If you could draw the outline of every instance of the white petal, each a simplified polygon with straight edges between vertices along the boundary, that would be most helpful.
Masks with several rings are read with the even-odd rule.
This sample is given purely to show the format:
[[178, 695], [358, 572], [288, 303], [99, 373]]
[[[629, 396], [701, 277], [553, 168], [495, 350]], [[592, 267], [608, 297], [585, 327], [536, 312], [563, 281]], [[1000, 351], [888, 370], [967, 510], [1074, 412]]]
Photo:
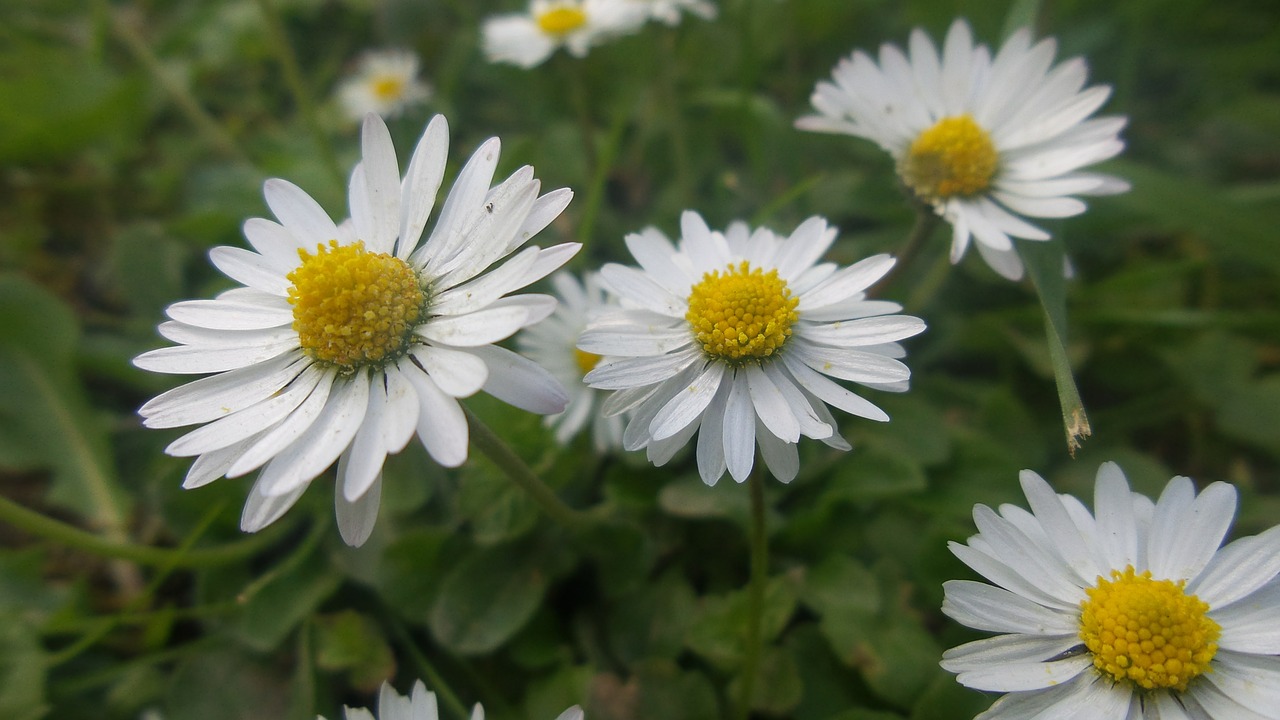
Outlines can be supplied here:
[[926, 328], [924, 322], [918, 318], [907, 316], [881, 316], [817, 325], [801, 323], [796, 332], [811, 341], [840, 346], [863, 345], [896, 341], [919, 334]]
[[888, 422], [889, 416], [877, 406], [836, 383], [787, 353], [783, 358], [783, 363], [799, 385], [822, 401], [853, 415], [881, 422]]
[[279, 519], [301, 496], [307, 487], [306, 483], [301, 485], [291, 492], [280, 495], [267, 496], [260, 491], [261, 478], [249, 492], [242, 514], [240, 525], [242, 531], [251, 533], [259, 531]]
[[351, 442], [360, 427], [367, 409], [370, 381], [365, 372], [358, 372], [353, 377], [335, 382], [327, 403], [319, 415], [300, 437], [276, 456], [264, 469], [259, 479], [260, 491], [267, 495], [277, 495], [289, 493], [299, 486], [304, 486], [334, 463]]
[[755, 446], [755, 419], [745, 378], [734, 377], [730, 381], [732, 385], [726, 403], [723, 427], [724, 451], [727, 467], [734, 480], [740, 483], [746, 480], [754, 464]]
[[267, 362], [282, 357], [293, 358], [297, 349], [297, 340], [291, 339], [264, 345], [246, 348], [226, 348], [212, 349], [200, 346], [182, 346], [162, 348], [144, 353], [133, 360], [133, 364], [141, 369], [168, 374], [193, 374], [218, 373], [235, 370]]
[[144, 418], [144, 426], [152, 428], [168, 428], [211, 421], [265, 400], [300, 374], [311, 363], [301, 353], [284, 355], [268, 361], [194, 381], [165, 392], [143, 405], [137, 412]]
[[413, 385], [421, 405], [418, 420], [417, 434], [430, 455], [436, 462], [445, 467], [457, 467], [467, 460], [469, 432], [466, 418], [456, 399], [444, 394], [426, 374], [409, 372], [405, 375]]
[[417, 327], [414, 332], [428, 340], [457, 347], [472, 347], [491, 344], [511, 336], [525, 324], [529, 316], [528, 310], [521, 307], [497, 307], [457, 316], [449, 316], [430, 319], [424, 324]]
[[681, 214], [681, 228], [682, 234], [680, 247], [691, 259], [696, 277], [700, 277], [702, 273], [712, 270], [722, 270], [727, 267], [732, 258], [722, 235], [711, 232], [702, 217], [697, 212], [686, 210]]
[[713, 487], [726, 470], [726, 464], [723, 441], [723, 429], [726, 403], [732, 384], [722, 382], [718, 391], [704, 413], [699, 430], [696, 455], [699, 474], [704, 483]]
[[1256, 536], [1241, 538], [1222, 548], [1202, 573], [1193, 581], [1188, 584], [1187, 589], [1215, 608], [1229, 604], [1247, 596], [1275, 578], [1280, 571], [1280, 526], [1275, 526]]
[[436, 115], [429, 122], [417, 144], [401, 185], [401, 198], [402, 220], [398, 235], [399, 239], [396, 249], [396, 256], [403, 260], [409, 258], [417, 248], [443, 178], [449, 141], [447, 121], [443, 115]]
[[1218, 643], [1221, 648], [1235, 651], [1273, 655], [1280, 655], [1280, 581], [1273, 581], [1261, 589], [1229, 605], [1219, 608], [1211, 607], [1210, 616], [1223, 628]]
[[[561, 214], [573, 198], [574, 193], [568, 188], [561, 188], [539, 196], [535, 201], [522, 225], [512, 240], [513, 245], [512, 249], [519, 246], [544, 229]], [[580, 245], [576, 243], [564, 243], [568, 245]]]
[[1137, 531], [1129, 485], [1118, 465], [1112, 462], [1102, 463], [1097, 472], [1094, 503], [1099, 541], [1110, 568], [1119, 569], [1131, 565], [1137, 566]]
[[285, 297], [291, 284], [285, 277], [290, 268], [283, 268], [262, 255], [240, 248], [221, 246], [210, 250], [209, 255], [211, 262], [221, 271], [229, 277], [249, 287], [274, 295]]
[[649, 427], [650, 436], [655, 440], [661, 440], [673, 436], [696, 420], [710, 402], [718, 390], [725, 373], [725, 364], [712, 362], [708, 364], [700, 375], [686, 386], [656, 414]]
[[744, 374], [755, 415], [760, 419], [766, 429], [776, 437], [789, 443], [799, 442], [800, 432], [799, 421], [783, 394], [758, 365], [748, 364], [739, 371]]
[[[585, 330], [576, 344], [583, 350], [597, 354], [636, 357], [659, 356], [689, 345], [692, 341], [691, 333], [687, 323], [667, 324], [668, 318], [661, 318], [663, 324], [653, 323], [643, 324], [631, 321], [594, 323]], [[631, 311], [637, 314], [642, 313], [653, 316], [647, 311]]]
[[1041, 689], [1061, 684], [1070, 680], [1092, 665], [1092, 657], [1087, 653], [1059, 661], [1051, 662], [1006, 662], [997, 667], [992, 667], [962, 672], [957, 676], [957, 681], [967, 687], [988, 691], [1003, 692], [1015, 692]]
[[368, 206], [372, 214], [370, 226], [372, 237], [363, 238], [369, 251], [384, 253], [392, 253], [400, 230], [401, 212], [401, 179], [393, 142], [385, 124], [378, 115], [371, 113], [365, 116], [362, 128], [362, 164], [365, 174], [365, 188]]
[[1272, 655], [1264, 657], [1221, 651], [1213, 659], [1213, 671], [1204, 675], [1205, 680], [1213, 684], [1225, 695], [1247, 708], [1265, 717], [1274, 718], [1280, 717], [1280, 659]]
[[540, 248], [530, 247], [510, 258], [500, 266], [464, 284], [442, 292], [432, 301], [432, 312], [441, 315], [457, 315], [477, 311], [489, 305], [506, 293], [515, 291], [525, 285], [520, 284], [539, 256]]
[[[381, 477], [379, 473], [370, 485], [366, 492], [354, 501], [349, 501], [341, 491], [335, 491], [335, 514], [340, 534], [346, 544], [352, 547], [361, 547], [371, 534], [376, 521], [380, 504], [381, 490]], [[345, 455], [339, 463], [338, 477], [344, 477], [343, 469]]]
[[380, 373], [375, 373], [370, 384], [366, 409], [363, 420], [350, 445], [340, 456], [335, 493], [349, 503], [357, 500], [364, 495], [375, 480], [380, 476], [387, 453], [386, 443], [387, 401], [384, 376]]
[[488, 368], [488, 377], [482, 389], [496, 398], [521, 409], [540, 414], [562, 413], [569, 399], [560, 383], [541, 366], [513, 352], [497, 346], [482, 346], [468, 351], [484, 360]]
[[323, 375], [316, 387], [304, 402], [280, 424], [270, 431], [257, 443], [243, 454], [227, 473], [227, 477], [236, 477], [247, 473], [261, 466], [286, 448], [302, 435], [316, 420], [325, 407], [337, 374], [336, 370], [328, 368], [323, 370]]
[[270, 304], [247, 301], [238, 301], [225, 299], [184, 301], [172, 304], [166, 310], [166, 315], [174, 320], [199, 327], [228, 330], [247, 330], [271, 328], [293, 323], [292, 309], [285, 300], [273, 298]]
[[[416, 430], [420, 405], [412, 386], [405, 376], [405, 372], [397, 365], [389, 365], [384, 369], [386, 386], [387, 403], [383, 443], [387, 453], [399, 453], [407, 444]], [[402, 358], [401, 363], [408, 365], [409, 372], [421, 372], [418, 368]]]
[[1037, 635], [1065, 635], [1078, 632], [1078, 624], [1072, 614], [1049, 609], [1001, 588], [973, 581], [951, 580], [944, 583], [945, 598], [942, 608], [943, 613], [962, 624], [975, 629], [1004, 633], [1017, 633]]
[[602, 267], [600, 272], [603, 280], [614, 293], [642, 308], [670, 317], [683, 317], [687, 309], [687, 303], [673, 294], [644, 272], [631, 267], [610, 263]]
[[1158, 500], [1148, 545], [1149, 568], [1155, 577], [1173, 579], [1194, 579], [1210, 560], [1219, 547], [1234, 517], [1237, 496], [1233, 486], [1225, 483], [1213, 483], [1197, 497], [1190, 479], [1180, 477], [1172, 479]]
[[418, 252], [413, 255], [416, 264], [434, 266], [438, 263], [446, 261], [456, 253], [464, 240], [468, 216], [480, 211], [491, 182], [500, 151], [500, 141], [496, 138], [491, 138], [480, 146], [468, 161], [456, 179], [446, 199], [431, 236]]
[[299, 187], [285, 180], [272, 178], [264, 182], [264, 195], [268, 205], [279, 221], [293, 236], [299, 247], [313, 252], [316, 247], [338, 237], [338, 231], [332, 220], [319, 204]]
[[800, 342], [791, 342], [789, 349], [800, 361], [819, 372], [836, 378], [865, 383], [892, 383], [908, 379], [911, 371], [901, 362], [877, 353], [845, 348], [835, 348], [804, 343], [802, 338], [792, 338]]
[[1082, 644], [1078, 635], [1051, 636], [1014, 634], [1005, 634], [974, 641], [944, 651], [940, 665], [949, 672], [957, 673], [974, 670], [998, 668], [1009, 662], [1046, 661]]
[[190, 456], [203, 454], [241, 441], [272, 426], [292, 413], [308, 396], [323, 376], [322, 370], [313, 365], [307, 369], [281, 392], [261, 402], [205, 425], [182, 436], [165, 448], [166, 454], [177, 456]]
[[867, 258], [835, 273], [818, 286], [801, 295], [797, 308], [803, 318], [807, 313], [847, 299], [865, 290], [889, 272], [897, 260], [888, 255], [882, 254]]
[[1062, 501], [1049, 485], [1037, 474], [1029, 470], [1023, 470], [1019, 476], [1020, 483], [1034, 514], [1057, 553], [1084, 583], [1091, 583], [1100, 575], [1105, 575], [1108, 569], [1098, 565], [1092, 549], [1070, 517]]
[[224, 476], [235, 460], [243, 452], [260, 438], [261, 434], [256, 434], [232, 445], [206, 453], [198, 457], [192, 464], [184, 478], [182, 485], [183, 489], [191, 489], [200, 487]]
[[464, 352], [436, 346], [417, 345], [410, 351], [412, 355], [442, 391], [449, 395], [457, 398], [468, 397], [481, 389], [487, 380], [489, 371], [484, 361], [474, 355]]
[[673, 261], [675, 250], [666, 236], [656, 229], [649, 226], [639, 233], [628, 234], [625, 238], [626, 245], [647, 276], [677, 297], [687, 296], [694, 280]]
[[972, 546], [952, 542], [947, 545], [953, 554], [965, 564], [994, 584], [1044, 606], [1064, 611], [1074, 611], [1079, 605], [1055, 596], [1043, 589], [1024, 574], [1021, 567], [1012, 567], [996, 558]]
[[670, 354], [654, 357], [627, 358], [618, 360], [605, 359], [584, 376], [584, 381], [595, 389], [616, 390], [653, 384], [673, 377], [681, 371], [694, 365], [706, 362], [700, 348], [690, 347]]
[[789, 282], [805, 270], [814, 265], [835, 239], [836, 233], [835, 228], [829, 228], [825, 219], [818, 216], [812, 216], [801, 223], [781, 245], [781, 253], [776, 264], [776, 268], [780, 277]]
[[[300, 261], [298, 250], [302, 247], [289, 231], [276, 222], [263, 218], [251, 218], [244, 223], [242, 231], [250, 246], [259, 253], [274, 266], [279, 268], [287, 273], [298, 265]], [[315, 246], [310, 245], [309, 249], [314, 252]]]
[[759, 424], [754, 435], [758, 441], [761, 454], [766, 466], [775, 478], [784, 483], [789, 483], [797, 476], [799, 469], [799, 461], [797, 445], [779, 438], [766, 428]]

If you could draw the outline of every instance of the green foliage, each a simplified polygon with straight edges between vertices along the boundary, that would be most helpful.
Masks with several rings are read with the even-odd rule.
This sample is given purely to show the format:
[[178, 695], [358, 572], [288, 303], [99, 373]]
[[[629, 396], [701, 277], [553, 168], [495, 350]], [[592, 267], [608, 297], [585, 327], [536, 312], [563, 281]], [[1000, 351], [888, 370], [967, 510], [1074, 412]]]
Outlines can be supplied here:
[[[572, 187], [575, 202], [538, 240], [585, 242], [572, 270], [630, 261], [622, 237], [651, 224], [674, 235], [682, 209], [698, 209], [715, 228], [739, 218], [785, 231], [817, 213], [842, 229], [827, 258], [840, 264], [899, 249], [913, 218], [886, 153], [865, 140], [795, 131], [815, 83], [853, 50], [904, 42], [915, 25], [938, 37], [958, 14], [989, 44], [1026, 25], [1059, 39], [1059, 57], [1086, 55], [1092, 81], [1115, 87], [1105, 112], [1129, 116], [1125, 155], [1104, 168], [1134, 185], [1121, 196], [1091, 198], [1088, 213], [1050, 224], [1054, 243], [1018, 243], [1034, 281], [1008, 283], [972, 256], [952, 267], [941, 227], [882, 295], [926, 320], [929, 331], [906, 342], [913, 386], [907, 394], [865, 393], [892, 417], [888, 424], [838, 416], [850, 453], [804, 442], [797, 480], [765, 487], [769, 564], [751, 710], [756, 720], [968, 720], [991, 703], [937, 666], [943, 650], [978, 637], [941, 615], [942, 581], [973, 576], [945, 547], [973, 533], [973, 504], [1022, 503], [1016, 472], [1029, 467], [1089, 503], [1097, 464], [1117, 460], [1138, 492], [1156, 494], [1171, 475], [1234, 482], [1243, 497], [1236, 534], [1259, 533], [1280, 518], [1280, 93], [1274, 10], [1253, 2], [885, 0], [719, 0], [719, 19], [646, 26], [639, 33], [527, 70], [485, 62], [477, 31], [486, 15], [522, 6], [520, 0], [300, 0], [0, 3], [0, 495], [116, 544], [217, 549], [240, 540], [239, 511], [252, 477], [181, 491], [189, 461], [162, 455], [181, 430], [142, 430], [136, 407], [180, 380], [141, 373], [129, 360], [162, 342], [154, 330], [167, 304], [233, 287], [205, 258], [214, 245], [244, 247], [243, 220], [267, 215], [261, 181], [281, 176], [305, 188], [338, 220], [346, 214], [345, 186], [319, 148], [330, 147], [344, 173], [359, 157], [359, 132], [332, 101], [332, 90], [365, 48], [406, 46], [419, 54], [435, 96], [389, 123], [402, 161], [432, 113], [448, 114], [451, 142], [446, 188], [470, 150], [494, 134], [504, 142], [499, 176], [532, 163], [545, 188]], [[381, 516], [367, 545], [347, 549], [333, 528], [332, 472], [323, 475], [253, 553], [181, 568], [113, 561], [8, 524], [0, 526], [0, 718], [119, 719], [340, 718], [342, 705], [371, 706], [383, 680], [405, 693], [419, 677], [440, 694], [441, 718], [459, 720], [479, 701], [494, 720], [549, 718], [578, 703], [592, 720], [705, 720], [732, 716], [748, 669], [749, 493], [730, 479], [704, 486], [690, 450], [653, 469], [639, 452], [599, 457], [583, 437], [561, 448], [539, 418], [480, 395], [465, 402], [567, 505], [582, 512], [580, 525], [559, 525], [494, 462], [476, 453], [459, 469], [438, 468], [414, 441], [385, 465]], [[318, 111], [309, 118], [285, 78], [262, 6], [275, 7]], [[1063, 439], [1061, 413], [1080, 400], [1093, 430], [1072, 460]]]

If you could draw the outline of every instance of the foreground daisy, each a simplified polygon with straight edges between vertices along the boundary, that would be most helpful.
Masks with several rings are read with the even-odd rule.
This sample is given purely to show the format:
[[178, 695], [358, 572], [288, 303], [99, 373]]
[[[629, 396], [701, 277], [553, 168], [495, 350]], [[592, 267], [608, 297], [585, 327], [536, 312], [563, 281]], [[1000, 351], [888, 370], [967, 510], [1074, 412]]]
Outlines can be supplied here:
[[[438, 708], [435, 694], [427, 691], [422, 681], [416, 681], [409, 697], [399, 695], [389, 684], [384, 683], [381, 688], [378, 700], [378, 711], [376, 715], [367, 709], [344, 707], [345, 720], [439, 720]], [[584, 715], [580, 707], [574, 706], [563, 712], [555, 720], [583, 720]], [[478, 703], [473, 710], [470, 720], [484, 720], [484, 709]], [[325, 720], [322, 716], [317, 720]]]
[[1024, 268], [1011, 239], [1046, 240], [1050, 235], [1022, 218], [1058, 218], [1081, 214], [1087, 206], [1074, 195], [1105, 195], [1126, 191], [1129, 185], [1118, 178], [1079, 170], [1116, 155], [1125, 147], [1118, 134], [1127, 122], [1123, 117], [1088, 118], [1109, 98], [1110, 86], [1084, 87], [1088, 68], [1081, 57], [1053, 65], [1056, 43], [1050, 38], [1034, 43], [1027, 28], [1015, 32], [993, 57], [986, 45], [974, 45], [968, 23], [957, 19], [948, 32], [941, 56], [921, 29], [912, 32], [908, 56], [894, 45], [882, 45], [878, 64], [860, 50], [840, 62], [833, 71], [833, 82], [819, 82], [811, 99], [818, 114], [801, 118], [796, 124], [800, 129], [853, 135], [874, 141], [894, 157], [900, 179], [915, 195], [953, 226], [952, 262], [959, 262], [973, 238], [981, 255], [996, 272], [1009, 279], [1020, 279]]
[[1232, 485], [1214, 482], [1198, 495], [1186, 477], [1172, 478], [1156, 503], [1131, 491], [1119, 466], [1106, 462], [1097, 473], [1093, 515], [1075, 497], [1056, 494], [1037, 474], [1024, 470], [1020, 479], [1032, 512], [1006, 505], [998, 513], [980, 504], [973, 512], [980, 533], [950, 549], [965, 563], [996, 585], [954, 580], [945, 584], [944, 612], [964, 625], [1003, 634], [946, 651], [941, 664], [969, 688], [1008, 693], [979, 718], [1089, 718], [1093, 720], [1240, 720], [1280, 717], [1280, 527], [1220, 547], [1233, 518], [1238, 497]]
[[468, 456], [468, 425], [457, 399], [483, 390], [518, 407], [544, 414], [563, 411], [567, 398], [555, 379], [534, 363], [492, 344], [549, 315], [556, 301], [547, 295], [510, 294], [550, 274], [578, 251], [577, 243], [519, 249], [563, 210], [573, 194], [565, 189], [539, 196], [540, 183], [527, 165], [491, 189], [500, 144], [495, 137], [482, 145], [462, 169], [426, 242], [420, 240], [444, 172], [448, 142], [447, 121], [439, 115], [428, 124], [402, 179], [388, 129], [376, 115], [368, 115], [363, 126], [363, 162], [351, 173], [350, 222], [338, 226], [310, 196], [287, 180], [267, 180], [265, 200], [280, 222], [254, 218], [243, 227], [252, 250], [217, 247], [209, 255], [219, 270], [244, 285], [207, 300], [180, 302], [170, 306], [158, 332], [179, 345], [143, 353], [133, 363], [155, 373], [214, 374], [160, 395], [139, 410], [147, 427], [162, 428], [208, 423], [174, 441], [165, 451], [174, 456], [197, 456], [183, 483], [187, 489], [262, 469], [246, 501], [240, 527], [252, 533], [275, 521], [295, 502], [312, 480], [337, 460], [336, 513], [344, 540], [358, 546], [367, 538], [377, 514], [384, 457], [402, 450], [415, 432], [433, 459], [445, 467], [459, 466]]
[[617, 304], [607, 302], [598, 274], [590, 273], [582, 283], [573, 275], [561, 272], [551, 278], [559, 301], [556, 310], [550, 318], [521, 332], [517, 338], [521, 351], [540, 365], [547, 368], [568, 391], [569, 403], [562, 414], [546, 416], [545, 423], [555, 429], [555, 439], [564, 445], [590, 423], [595, 449], [602, 453], [622, 447], [623, 418], [616, 416], [607, 416], [599, 410], [605, 393], [589, 388], [583, 381], [583, 376], [595, 367], [601, 356], [577, 349], [576, 345], [589, 320]]
[[635, 31], [645, 20], [647, 9], [631, 0], [531, 0], [528, 12], [501, 15], [487, 19], [482, 28], [484, 52], [490, 61], [513, 64], [525, 68], [532, 68], [542, 63], [562, 46], [574, 57], [584, 57], [590, 48], [611, 38]]
[[337, 91], [338, 98], [346, 114], [354, 120], [361, 121], [367, 113], [373, 113], [385, 118], [396, 117], [410, 106], [424, 102], [430, 97], [431, 91], [428, 85], [418, 79], [419, 59], [414, 53], [406, 50], [368, 51], [359, 59], [355, 73], [341, 83]]
[[727, 469], [735, 481], [744, 481], [753, 467], [757, 440], [767, 468], [779, 479], [789, 483], [799, 470], [796, 444], [801, 436], [819, 439], [833, 447], [849, 449], [825, 404], [865, 418], [887, 421], [884, 411], [830, 379], [837, 378], [897, 392], [906, 389], [910, 370], [896, 359], [904, 354], [896, 341], [922, 332], [925, 324], [917, 318], [893, 314], [902, 308], [893, 302], [865, 300], [865, 290], [888, 271], [895, 261], [883, 254], [841, 269], [830, 263], [815, 264], [837, 235], [821, 217], [810, 217], [785, 239], [764, 228], [751, 232], [743, 222], [731, 225], [725, 233], [711, 231], [697, 213], [689, 211], [681, 217], [682, 235], [678, 248], [653, 228], [625, 239], [641, 269], [612, 264], [601, 269], [605, 284], [629, 306], [592, 321], [578, 345], [581, 350], [607, 357], [584, 378], [592, 387], [617, 391], [605, 402], [606, 413], [632, 412], [623, 436], [626, 450], [646, 448], [650, 460], [660, 467], [697, 433], [697, 462], [703, 482], [714, 484]]

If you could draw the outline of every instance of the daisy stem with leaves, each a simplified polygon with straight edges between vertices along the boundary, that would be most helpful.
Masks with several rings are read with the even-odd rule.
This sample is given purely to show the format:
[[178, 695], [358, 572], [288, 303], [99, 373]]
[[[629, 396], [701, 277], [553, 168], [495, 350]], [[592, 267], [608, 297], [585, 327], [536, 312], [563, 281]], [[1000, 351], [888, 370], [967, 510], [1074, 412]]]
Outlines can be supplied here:
[[747, 591], [747, 622], [741, 693], [735, 717], [744, 720], [749, 716], [753, 698], [756, 678], [763, 649], [762, 628], [765, 588], [767, 582], [768, 548], [764, 491], [765, 470], [757, 468], [750, 475], [748, 481], [751, 510], [749, 533], [750, 551], [750, 576]]
[[566, 505], [528, 466], [509, 446], [469, 409], [464, 407], [470, 430], [470, 439], [473, 446], [488, 458], [510, 479], [526, 491], [552, 519], [570, 529], [581, 527], [590, 521], [587, 515]]

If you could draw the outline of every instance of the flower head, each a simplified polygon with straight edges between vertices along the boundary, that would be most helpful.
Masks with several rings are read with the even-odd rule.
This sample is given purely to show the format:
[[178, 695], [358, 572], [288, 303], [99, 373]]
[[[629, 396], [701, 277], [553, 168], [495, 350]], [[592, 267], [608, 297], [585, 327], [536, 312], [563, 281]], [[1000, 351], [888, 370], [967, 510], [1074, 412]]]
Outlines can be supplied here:
[[597, 273], [591, 273], [581, 282], [573, 275], [561, 271], [552, 277], [558, 303], [556, 310], [547, 320], [521, 332], [517, 338], [521, 351], [540, 365], [547, 368], [567, 390], [570, 398], [563, 414], [546, 416], [546, 424], [555, 428], [555, 436], [558, 443], [565, 444], [590, 423], [596, 450], [602, 453], [622, 447], [622, 417], [604, 415], [599, 409], [605, 394], [583, 383], [583, 376], [601, 361], [600, 355], [577, 349], [576, 345], [589, 320], [611, 309], [616, 309], [616, 303], [607, 299]]
[[1104, 463], [1097, 474], [1093, 515], [1075, 497], [1057, 494], [1035, 473], [1024, 470], [1020, 480], [1032, 511], [1005, 505], [997, 512], [979, 504], [973, 512], [979, 531], [964, 544], [951, 543], [953, 554], [995, 585], [969, 581], [947, 581], [943, 611], [963, 625], [1003, 634], [948, 650], [941, 662], [964, 686], [1007, 694], [980, 718], [1066, 717], [1068, 708], [1077, 709], [1073, 716], [1125, 720], [1280, 718], [1280, 527], [1220, 547], [1234, 516], [1238, 497], [1232, 485], [1215, 482], [1198, 494], [1189, 478], [1172, 478], [1156, 503], [1130, 490], [1122, 471], [1113, 463]]
[[697, 213], [685, 212], [678, 248], [654, 228], [625, 238], [641, 269], [611, 264], [601, 270], [605, 284], [622, 299], [624, 309], [603, 315], [589, 325], [577, 347], [606, 357], [584, 379], [593, 387], [616, 391], [605, 403], [606, 414], [631, 413], [623, 438], [626, 450], [646, 448], [651, 461], [662, 466], [697, 433], [697, 458], [701, 479], [713, 485], [726, 470], [738, 481], [745, 480], [753, 465], [757, 440], [766, 465], [779, 480], [790, 481], [798, 472], [797, 444], [801, 435], [821, 440], [833, 447], [848, 449], [826, 404], [856, 415], [882, 421], [889, 419], [882, 410], [831, 379], [849, 380], [880, 389], [905, 391], [909, 376], [897, 341], [923, 331], [922, 320], [894, 314], [901, 309], [896, 303], [866, 300], [864, 291], [890, 269], [894, 259], [882, 254], [843, 269], [817, 261], [837, 236], [822, 218], [809, 218], [785, 239], [762, 227], [753, 232], [743, 223], [732, 224], [725, 233], [711, 231]]
[[1022, 218], [1058, 218], [1081, 214], [1087, 206], [1074, 195], [1109, 195], [1129, 189], [1124, 180], [1080, 169], [1117, 155], [1125, 146], [1118, 136], [1127, 121], [1122, 117], [1089, 118], [1110, 96], [1110, 86], [1086, 87], [1086, 63], [1079, 57], [1054, 65], [1055, 40], [1034, 42], [1027, 28], [1015, 32], [993, 56], [987, 45], [975, 45], [967, 22], [955, 20], [948, 33], [940, 56], [930, 39], [918, 28], [911, 35], [908, 55], [894, 45], [882, 45], [878, 63], [859, 50], [833, 70], [833, 82], [819, 81], [811, 99], [817, 113], [797, 120], [800, 129], [853, 135], [874, 141], [894, 157], [900, 179], [914, 195], [953, 225], [952, 262], [958, 262], [974, 238], [980, 254], [994, 270], [1006, 278], [1020, 279], [1024, 268], [1011, 239], [1046, 240], [1050, 235]]
[[336, 95], [347, 116], [356, 121], [361, 121], [367, 113], [373, 113], [385, 118], [398, 116], [408, 107], [424, 102], [430, 98], [432, 89], [418, 78], [419, 60], [416, 54], [407, 50], [368, 51], [360, 57], [354, 74], [339, 85]]
[[143, 353], [133, 363], [154, 372], [210, 375], [162, 394], [139, 409], [146, 426], [156, 428], [202, 425], [167, 446], [169, 455], [197, 457], [183, 482], [187, 489], [261, 469], [244, 508], [241, 528], [255, 532], [281, 517], [318, 474], [337, 461], [336, 513], [344, 540], [357, 546], [367, 539], [378, 510], [383, 460], [404, 448], [415, 432], [434, 461], [451, 468], [466, 461], [469, 429], [458, 399], [482, 390], [518, 407], [543, 414], [563, 411], [567, 398], [556, 380], [536, 364], [494, 344], [553, 312], [554, 297], [512, 293], [552, 273], [577, 252], [579, 244], [520, 248], [563, 210], [573, 194], [565, 189], [539, 196], [540, 183], [527, 166], [490, 188], [500, 149], [496, 137], [482, 144], [459, 174], [425, 243], [420, 241], [445, 170], [449, 131], [442, 115], [429, 122], [402, 179], [387, 126], [371, 113], [363, 125], [363, 160], [353, 171], [350, 184], [350, 222], [336, 224], [306, 192], [285, 180], [267, 180], [265, 198], [279, 222], [254, 218], [243, 228], [252, 250], [220, 246], [209, 253], [215, 266], [242, 285], [212, 299], [174, 303], [158, 332], [178, 345]]
[[635, 31], [646, 19], [646, 9], [630, 0], [531, 0], [527, 13], [504, 14], [487, 19], [483, 26], [483, 44], [485, 53], [490, 61], [514, 64], [524, 68], [532, 68], [543, 62], [562, 46], [574, 57], [584, 57], [590, 48], [611, 38]]
[[[427, 691], [423, 682], [419, 680], [415, 682], [411, 695], [407, 697], [400, 695], [387, 683], [382, 684], [379, 694], [377, 715], [364, 708], [344, 708], [344, 720], [439, 720], [438, 708], [435, 694]], [[564, 711], [556, 720], [583, 720], [584, 716], [580, 707], [574, 706]], [[470, 720], [484, 720], [484, 709], [478, 703], [473, 709]], [[322, 716], [317, 720], [325, 720]]]

